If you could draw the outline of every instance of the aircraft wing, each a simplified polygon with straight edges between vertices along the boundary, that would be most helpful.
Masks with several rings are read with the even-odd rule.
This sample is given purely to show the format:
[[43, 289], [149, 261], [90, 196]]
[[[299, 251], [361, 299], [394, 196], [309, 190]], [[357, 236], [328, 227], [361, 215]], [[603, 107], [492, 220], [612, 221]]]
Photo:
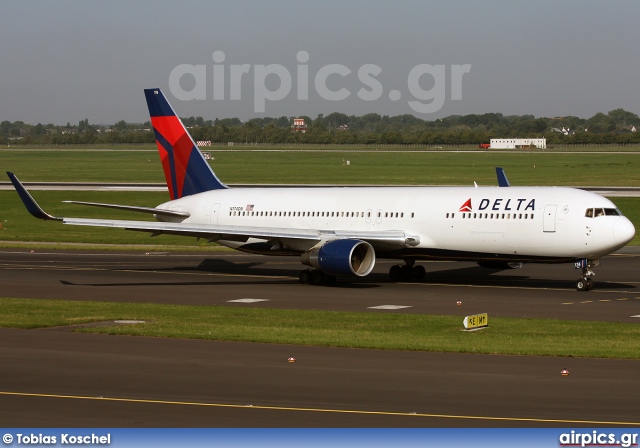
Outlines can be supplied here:
[[[7, 172], [9, 177], [28, 211], [36, 218], [46, 220], [56, 220], [71, 225], [118, 228], [137, 231], [148, 232], [154, 236], [165, 234], [188, 236], [206, 239], [210, 241], [224, 240], [244, 242], [251, 238], [256, 238], [270, 240], [291, 240], [305, 241], [309, 249], [320, 242], [338, 239], [357, 239], [369, 242], [373, 246], [416, 246], [419, 242], [419, 237], [408, 235], [403, 231], [358, 231], [305, 229], [245, 226], [221, 226], [213, 224], [196, 224], [177, 222], [165, 222], [99, 219], [56, 217], [51, 215], [43, 210], [14, 174]], [[140, 207], [135, 207], [112, 204], [88, 203], [79, 203], [85, 205], [91, 205], [139, 212], [161, 214], [162, 210]], [[189, 214], [180, 214], [183, 218]]]
[[189, 236], [207, 239], [211, 241], [224, 240], [245, 242], [250, 238], [269, 239], [285, 239], [305, 240], [309, 242], [311, 247], [319, 242], [337, 239], [357, 239], [369, 242], [375, 247], [379, 244], [405, 247], [406, 245], [415, 246], [419, 243], [419, 238], [408, 236], [404, 231], [387, 231], [369, 232], [357, 231], [353, 232], [310, 229], [240, 226], [226, 226], [198, 224], [125, 220], [92, 219], [78, 218], [60, 218], [64, 224], [86, 226], [109, 227], [152, 233], [153, 236], [167, 234]]

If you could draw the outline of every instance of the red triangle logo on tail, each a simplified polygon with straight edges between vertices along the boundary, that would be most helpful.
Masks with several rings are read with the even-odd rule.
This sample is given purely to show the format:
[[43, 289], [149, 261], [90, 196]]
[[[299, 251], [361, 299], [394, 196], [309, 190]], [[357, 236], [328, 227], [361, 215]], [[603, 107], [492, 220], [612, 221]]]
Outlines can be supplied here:
[[471, 212], [472, 210], [471, 198], [470, 198], [460, 207], [459, 212]]

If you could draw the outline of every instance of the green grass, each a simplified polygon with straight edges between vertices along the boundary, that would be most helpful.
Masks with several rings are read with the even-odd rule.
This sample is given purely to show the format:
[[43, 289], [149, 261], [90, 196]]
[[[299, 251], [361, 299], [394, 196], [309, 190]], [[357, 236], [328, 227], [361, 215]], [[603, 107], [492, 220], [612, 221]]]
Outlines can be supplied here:
[[[481, 185], [496, 185], [495, 166], [503, 166], [513, 185], [606, 186], [638, 186], [640, 182], [640, 153], [610, 154], [591, 154], [531, 152], [513, 154], [493, 152], [479, 153], [394, 152], [350, 151], [339, 152], [319, 151], [294, 151], [262, 152], [235, 150], [223, 152], [211, 151], [215, 159], [211, 163], [217, 175], [226, 183], [363, 184], [420, 185], [472, 185], [474, 181]], [[24, 150], [20, 151], [0, 149], [0, 166], [7, 171], [14, 171], [23, 182], [35, 181], [44, 182], [164, 182], [157, 151], [108, 151], [58, 150], [54, 151]]]
[[206, 306], [202, 307], [171, 305], [0, 298], [0, 326], [29, 329], [123, 319], [146, 320], [145, 324], [78, 328], [74, 331], [109, 334], [306, 345], [321, 346], [464, 353], [640, 359], [640, 325], [619, 323], [564, 321], [548, 319], [489, 318], [489, 328], [474, 332], [462, 332], [461, 317], [411, 314], [388, 314], [324, 311], [287, 310]]

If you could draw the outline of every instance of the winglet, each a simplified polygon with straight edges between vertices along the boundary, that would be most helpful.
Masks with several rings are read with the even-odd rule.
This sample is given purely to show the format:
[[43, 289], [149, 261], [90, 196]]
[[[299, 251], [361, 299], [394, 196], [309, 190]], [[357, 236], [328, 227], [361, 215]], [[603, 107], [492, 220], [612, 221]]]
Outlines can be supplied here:
[[30, 214], [39, 219], [46, 220], [55, 220], [62, 221], [62, 218], [58, 218], [51, 215], [45, 212], [38, 204], [18, 179], [12, 172], [6, 172], [13, 185]]
[[496, 172], [498, 180], [498, 183], [499, 187], [510, 187], [510, 184], [506, 176], [504, 169], [499, 167], [496, 167]]

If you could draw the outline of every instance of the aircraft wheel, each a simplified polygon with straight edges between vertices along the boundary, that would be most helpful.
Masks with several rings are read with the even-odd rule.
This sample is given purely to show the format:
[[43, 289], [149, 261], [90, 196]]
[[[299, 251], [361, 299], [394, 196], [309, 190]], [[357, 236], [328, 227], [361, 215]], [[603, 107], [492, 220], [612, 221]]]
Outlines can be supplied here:
[[314, 285], [318, 285], [322, 284], [325, 276], [320, 270], [313, 270], [310, 275], [310, 279], [309, 283]]
[[426, 276], [426, 272], [425, 268], [421, 265], [418, 265], [414, 267], [414, 269], [413, 273], [415, 278], [419, 280], [423, 280]]
[[404, 265], [400, 267], [400, 275], [402, 280], [407, 281], [411, 280], [413, 278], [414, 270], [412, 266], [406, 265]]
[[396, 282], [400, 280], [401, 274], [401, 266], [399, 265], [392, 265], [389, 271], [389, 275], [392, 281]]
[[302, 271], [299, 274], [299, 281], [304, 284], [309, 284], [311, 277], [311, 270], [307, 269]]
[[586, 280], [587, 284], [587, 290], [592, 290], [594, 287], [594, 283], [595, 283], [591, 278], [587, 278]]
[[580, 278], [577, 282], [576, 286], [578, 291], [587, 291], [588, 289], [588, 279], [582, 278]]
[[328, 286], [332, 286], [335, 285], [337, 278], [336, 276], [332, 275], [326, 275], [325, 273], [324, 280], [324, 284]]

